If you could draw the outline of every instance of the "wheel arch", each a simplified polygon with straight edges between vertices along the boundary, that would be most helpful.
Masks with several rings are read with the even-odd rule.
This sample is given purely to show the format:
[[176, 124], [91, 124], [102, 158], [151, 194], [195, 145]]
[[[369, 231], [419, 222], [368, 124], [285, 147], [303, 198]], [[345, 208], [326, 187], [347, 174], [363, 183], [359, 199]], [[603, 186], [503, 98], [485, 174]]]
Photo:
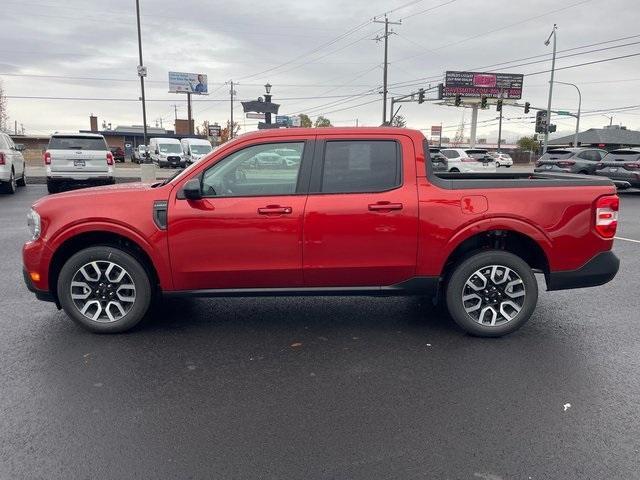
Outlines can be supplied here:
[[448, 254], [443, 267], [443, 277], [447, 277], [454, 266], [464, 259], [477, 252], [490, 249], [502, 250], [510, 252], [524, 260], [533, 270], [542, 272], [546, 276], [550, 270], [549, 254], [551, 247], [550, 240], [541, 232], [534, 227], [521, 221], [510, 219], [506, 222], [494, 219], [478, 224], [473, 224], [454, 237], [449, 244]]
[[126, 235], [106, 230], [89, 230], [67, 236], [56, 248], [49, 263], [48, 278], [49, 291], [53, 296], [58, 306], [60, 301], [57, 297], [57, 285], [59, 273], [67, 260], [76, 253], [86, 248], [94, 246], [109, 246], [118, 248], [130, 254], [139, 261], [147, 272], [153, 289], [160, 290], [161, 280], [151, 255], [135, 240]]

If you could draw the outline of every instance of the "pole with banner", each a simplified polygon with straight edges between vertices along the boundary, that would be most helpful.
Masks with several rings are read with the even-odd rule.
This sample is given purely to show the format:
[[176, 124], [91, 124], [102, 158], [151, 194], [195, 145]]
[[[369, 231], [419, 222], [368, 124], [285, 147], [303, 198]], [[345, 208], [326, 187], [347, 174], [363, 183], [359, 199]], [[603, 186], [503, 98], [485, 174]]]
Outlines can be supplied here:
[[188, 127], [189, 135], [193, 135], [192, 115], [191, 98], [191, 93], [187, 91], [187, 102], [188, 122]]

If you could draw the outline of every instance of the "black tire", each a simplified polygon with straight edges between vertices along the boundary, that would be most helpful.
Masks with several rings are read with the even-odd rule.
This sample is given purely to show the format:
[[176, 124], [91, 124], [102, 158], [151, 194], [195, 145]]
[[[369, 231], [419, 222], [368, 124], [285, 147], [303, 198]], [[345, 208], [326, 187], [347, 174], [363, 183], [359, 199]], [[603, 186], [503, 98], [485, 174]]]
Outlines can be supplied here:
[[[58, 277], [57, 292], [62, 308], [73, 321], [86, 329], [95, 333], [119, 333], [131, 329], [143, 319], [152, 301], [153, 292], [148, 273], [141, 263], [133, 256], [125, 251], [109, 246], [95, 246], [79, 251], [65, 262]], [[71, 297], [71, 282], [82, 267], [87, 265], [91, 262], [115, 263], [117, 267], [124, 269], [135, 287], [134, 301], [129, 304], [122, 306], [127, 308], [126, 313], [118, 319], [102, 322], [93, 320], [84, 315]], [[110, 300], [101, 300], [106, 297], [100, 297], [97, 291], [98, 284], [96, 281], [95, 288], [92, 286], [89, 298], [94, 302], [102, 302], [102, 312], [107, 312], [103, 305]], [[98, 280], [106, 279], [104, 271]]]
[[[538, 285], [534, 274], [529, 265], [519, 257], [511, 253], [500, 250], [490, 250], [477, 253], [459, 262], [454, 268], [446, 286], [446, 300], [449, 313], [457, 324], [469, 334], [482, 337], [499, 337], [514, 332], [527, 322], [536, 307], [538, 295]], [[463, 298], [466, 289], [472, 294], [476, 294], [476, 290], [466, 286], [468, 281], [473, 281], [472, 276], [483, 268], [497, 266], [506, 267], [511, 270], [512, 279], [519, 278], [522, 282], [524, 294], [522, 300], [518, 297], [506, 298], [505, 285], [497, 285], [490, 287], [488, 280], [483, 283], [489, 290], [481, 290], [481, 295], [487, 295], [490, 301], [502, 302], [494, 305], [502, 307], [503, 301], [521, 303], [519, 311], [509, 319], [503, 318], [504, 322], [493, 326], [483, 322], [484, 317], [481, 313], [489, 303], [483, 303], [483, 299], [478, 294], [478, 307], [480, 319], [475, 318], [465, 310], [465, 302]], [[511, 287], [509, 296], [519, 292], [520, 284]], [[509, 284], [507, 276], [503, 274], [502, 283]], [[475, 306], [470, 299], [467, 309]], [[498, 268], [497, 273], [507, 273]]]
[[453, 168], [448, 171], [454, 173], [458, 173], [460, 172], [458, 168]]
[[582, 170], [578, 172], [578, 174], [587, 175], [589, 174], [589, 172], [584, 170]]
[[16, 181], [17, 186], [21, 187], [25, 187], [27, 185], [26, 166], [27, 165], [23, 165], [23, 172], [21, 178]]
[[60, 186], [58, 183], [48, 180], [47, 181], [47, 190], [49, 194], [53, 194], [58, 193], [61, 191]]
[[8, 181], [3, 183], [0, 183], [0, 190], [4, 193], [11, 194], [15, 194], [17, 185], [17, 182], [16, 182], [14, 170], [12, 168], [10, 175], [10, 177]]

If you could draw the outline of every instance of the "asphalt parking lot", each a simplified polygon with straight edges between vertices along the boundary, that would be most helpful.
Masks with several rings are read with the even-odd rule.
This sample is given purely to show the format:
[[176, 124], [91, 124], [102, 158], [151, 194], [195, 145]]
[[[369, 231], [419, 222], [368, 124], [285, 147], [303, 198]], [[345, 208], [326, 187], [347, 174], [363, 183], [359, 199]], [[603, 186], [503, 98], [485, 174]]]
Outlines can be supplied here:
[[538, 309], [526, 327], [503, 339], [480, 339], [467, 336], [420, 298], [312, 298], [173, 300], [156, 319], [125, 335], [98, 336], [79, 329], [52, 305], [38, 302], [22, 283], [20, 247], [27, 237], [26, 214], [31, 203], [46, 192], [43, 185], [32, 185], [12, 196], [0, 196], [0, 271], [0, 478], [87, 478], [450, 479], [640, 479], [640, 194], [622, 195], [621, 224], [614, 249], [621, 259], [621, 270], [613, 282], [598, 288], [540, 294]]

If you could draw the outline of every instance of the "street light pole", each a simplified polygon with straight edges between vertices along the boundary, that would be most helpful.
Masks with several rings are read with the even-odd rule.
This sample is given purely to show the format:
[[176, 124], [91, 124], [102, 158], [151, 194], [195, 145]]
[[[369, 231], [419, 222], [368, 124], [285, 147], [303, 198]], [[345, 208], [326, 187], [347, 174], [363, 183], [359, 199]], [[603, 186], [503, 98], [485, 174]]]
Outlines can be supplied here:
[[576, 128], [574, 138], [574, 147], [578, 147], [578, 141], [579, 129], [581, 109], [581, 92], [579, 88], [576, 84], [565, 82], [561, 82], [557, 81], [554, 83], [565, 85], [572, 86], [577, 89], [579, 99], [579, 103], [577, 112], [576, 121]]
[[544, 139], [543, 154], [546, 153], [548, 146], [549, 128], [551, 117], [552, 96], [554, 79], [555, 68], [556, 52], [557, 30], [557, 26], [555, 23], [551, 33], [545, 42], [545, 45], [548, 46], [552, 36], [553, 38], [553, 53], [552, 60], [551, 75], [549, 85], [548, 105], [547, 112], [547, 125], [545, 131]]
[[140, 78], [141, 88], [141, 96], [143, 119], [143, 139], [144, 145], [147, 145], [147, 132], [146, 109], [145, 95], [144, 82], [144, 78], [146, 75], [145, 67], [143, 65], [143, 60], [141, 36], [140, 13], [139, 0], [136, 0], [137, 31], [138, 40], [139, 58], [138, 74]]

